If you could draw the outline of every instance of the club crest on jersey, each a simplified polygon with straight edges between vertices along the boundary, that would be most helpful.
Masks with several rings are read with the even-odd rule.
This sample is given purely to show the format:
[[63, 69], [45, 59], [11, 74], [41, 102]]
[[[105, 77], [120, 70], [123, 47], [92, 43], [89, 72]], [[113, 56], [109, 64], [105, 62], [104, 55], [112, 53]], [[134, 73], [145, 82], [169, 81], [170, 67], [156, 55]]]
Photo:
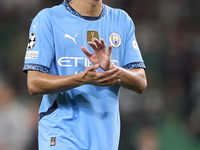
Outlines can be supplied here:
[[93, 38], [94, 39], [95, 38], [99, 40], [99, 35], [97, 31], [94, 31], [90, 30], [92, 31], [87, 31], [87, 42], [94, 42]]
[[36, 37], [35, 33], [32, 32], [30, 35], [29, 40], [27, 47], [27, 50], [29, 50], [33, 48], [35, 46], [36, 42]]
[[121, 45], [121, 37], [118, 33], [114, 32], [110, 34], [109, 39], [110, 44], [114, 47], [117, 48]]

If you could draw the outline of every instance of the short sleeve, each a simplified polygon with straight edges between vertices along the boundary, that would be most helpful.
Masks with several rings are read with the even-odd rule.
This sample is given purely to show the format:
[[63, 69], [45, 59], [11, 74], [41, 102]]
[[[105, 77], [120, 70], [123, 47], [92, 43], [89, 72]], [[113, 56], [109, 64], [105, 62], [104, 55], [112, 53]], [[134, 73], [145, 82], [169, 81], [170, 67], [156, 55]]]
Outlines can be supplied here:
[[29, 34], [29, 39], [25, 56], [24, 66], [23, 71], [26, 72], [29, 70], [42, 71], [40, 72], [48, 73], [50, 69], [54, 56], [54, 44], [53, 35], [52, 31], [51, 20], [48, 13], [48, 9], [46, 9], [42, 11], [33, 19], [30, 29]]
[[126, 18], [126, 30], [125, 34], [126, 32], [125, 38], [126, 36], [125, 45], [124, 51], [125, 51], [124, 55], [123, 68], [129, 69], [138, 68], [146, 68], [140, 51], [135, 35], [135, 27], [133, 22], [131, 18], [127, 15]]

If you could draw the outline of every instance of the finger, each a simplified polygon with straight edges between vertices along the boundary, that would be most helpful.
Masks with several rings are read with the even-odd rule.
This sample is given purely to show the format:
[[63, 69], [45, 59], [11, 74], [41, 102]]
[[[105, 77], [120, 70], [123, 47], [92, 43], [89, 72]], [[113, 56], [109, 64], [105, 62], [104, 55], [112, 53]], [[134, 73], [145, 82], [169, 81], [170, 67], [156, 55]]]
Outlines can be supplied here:
[[104, 40], [102, 38], [100, 39], [102, 47], [102, 48], [106, 48], [106, 44]]
[[123, 72], [122, 70], [116, 67], [116, 68], [111, 69], [107, 71], [102, 72], [107, 76], [109, 76], [119, 71], [119, 74]]
[[98, 76], [97, 74], [99, 81], [99, 83], [103, 83], [109, 81], [107, 80], [112, 80], [116, 78], [116, 80], [118, 76], [121, 77], [122, 72], [123, 71], [118, 69], [120, 68], [116, 68], [112, 69], [108, 71], [98, 73]]
[[84, 53], [87, 57], [91, 57], [92, 55], [88, 50], [86, 47], [82, 46], [81, 48]]
[[97, 50], [98, 49], [96, 43], [94, 42], [88, 42], [89, 46], [91, 47], [95, 50]]
[[122, 73], [119, 69], [119, 71], [114, 73], [111, 75], [104, 78], [99, 81], [102, 83], [107, 83], [113, 81], [115, 81], [121, 78], [122, 74]]
[[[109, 77], [108, 74], [103, 73], [105, 72], [100, 72], [88, 71], [88, 75], [93, 78], [93, 82], [94, 80], [93, 84], [95, 85], [104, 86], [111, 86], [116, 84], [120, 82], [121, 82], [122, 71], [117, 68], [112, 70], [112, 71], [116, 72], [111, 75]], [[114, 71], [118, 70], [117, 72]], [[98, 65], [97, 66], [98, 68]]]
[[100, 86], [113, 86], [121, 82], [121, 79], [117, 79], [117, 80], [110, 81], [105, 83], [100, 84]]
[[108, 50], [109, 56], [110, 56], [112, 52], [112, 46], [110, 44]]
[[107, 71], [101, 72], [98, 73], [98, 78], [100, 79], [105, 78], [109, 76], [118, 71], [119, 71], [119, 68], [115, 68]]
[[85, 71], [88, 73], [86, 74], [95, 79], [98, 79], [96, 74], [98, 73], [97, 70], [99, 67], [99, 66], [97, 63], [96, 65], [92, 65], [88, 67], [87, 67]]
[[97, 64], [93, 65], [92, 65], [88, 67], [88, 71], [93, 71], [98, 69], [99, 67], [99, 65]]
[[97, 49], [102, 49], [102, 45], [100, 41], [98, 39], [94, 38], [94, 42], [96, 43]]

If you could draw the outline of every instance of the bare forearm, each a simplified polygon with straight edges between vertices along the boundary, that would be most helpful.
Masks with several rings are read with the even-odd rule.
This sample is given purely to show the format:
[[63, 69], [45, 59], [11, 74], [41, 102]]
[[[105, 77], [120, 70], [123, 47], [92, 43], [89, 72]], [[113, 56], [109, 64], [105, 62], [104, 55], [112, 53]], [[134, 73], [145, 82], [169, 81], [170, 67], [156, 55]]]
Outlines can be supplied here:
[[80, 78], [80, 74], [65, 76], [61, 76], [53, 75], [42, 73], [35, 71], [28, 71], [28, 76], [27, 80], [29, 92], [32, 95], [45, 94], [49, 94], [66, 91], [79, 86], [83, 84], [77, 80]]
[[85, 84], [88, 84], [100, 86], [112, 86], [121, 82], [122, 71], [118, 68], [114, 68], [110, 70], [103, 72], [98, 72], [97, 70], [99, 66], [97, 65], [94, 65], [87, 67], [85, 71], [78, 74], [62, 76], [53, 75], [39, 72], [37, 71], [28, 71], [28, 75], [27, 80], [29, 92], [31, 95], [46, 94], [51, 94], [61, 92], [63, 92], [74, 88]]
[[117, 67], [123, 70], [123, 74], [121, 78], [121, 82], [119, 84], [125, 88], [126, 88], [130, 90], [134, 91], [138, 93], [142, 93], [146, 88], [147, 86], [147, 82], [145, 72], [143, 68], [133, 69], [129, 70], [116, 66], [113, 67]]
[[135, 69], [130, 71], [130, 70], [123, 69], [123, 75], [121, 79], [123, 81], [119, 84], [122, 84], [120, 85], [126, 88], [134, 91], [138, 93], [143, 93], [147, 86], [146, 75], [145, 77], [144, 69]]

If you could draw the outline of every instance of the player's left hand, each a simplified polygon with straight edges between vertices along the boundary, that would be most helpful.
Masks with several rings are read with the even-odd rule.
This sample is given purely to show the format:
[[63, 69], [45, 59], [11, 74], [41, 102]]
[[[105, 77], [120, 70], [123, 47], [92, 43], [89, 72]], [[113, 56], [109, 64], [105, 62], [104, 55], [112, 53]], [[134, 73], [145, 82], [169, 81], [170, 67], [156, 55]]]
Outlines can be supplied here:
[[108, 50], [107, 49], [105, 42], [103, 39], [100, 39], [100, 42], [98, 39], [94, 38], [94, 42], [88, 42], [89, 45], [93, 48], [94, 52], [93, 54], [90, 53], [86, 47], [82, 46], [81, 48], [82, 50], [88, 58], [93, 65], [94, 65], [98, 64], [100, 68], [101, 67], [104, 71], [111, 69], [112, 64], [111, 61], [111, 57], [112, 47], [110, 44]]

